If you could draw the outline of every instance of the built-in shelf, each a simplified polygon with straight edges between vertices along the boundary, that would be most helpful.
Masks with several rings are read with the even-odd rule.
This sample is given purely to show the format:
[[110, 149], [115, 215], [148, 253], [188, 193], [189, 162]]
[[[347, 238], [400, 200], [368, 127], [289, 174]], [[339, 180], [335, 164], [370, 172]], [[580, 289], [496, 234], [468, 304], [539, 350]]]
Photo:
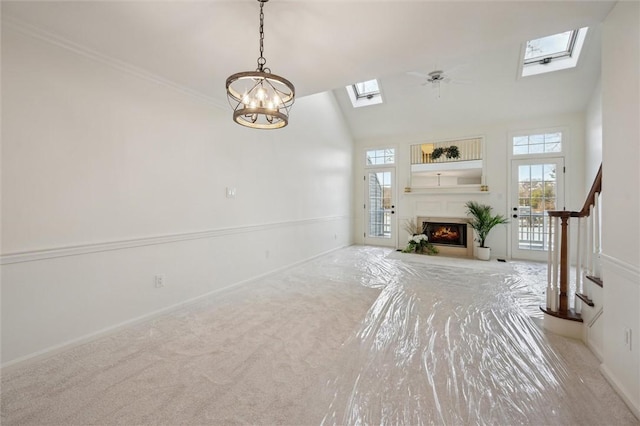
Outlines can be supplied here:
[[431, 194], [436, 194], [453, 195], [457, 194], [466, 195], [480, 195], [489, 194], [491, 191], [481, 191], [480, 185], [450, 185], [446, 186], [433, 186], [415, 187], [411, 187], [409, 192], [407, 192], [405, 187], [404, 195]]
[[482, 175], [483, 164], [482, 160], [471, 160], [467, 161], [449, 161], [438, 163], [411, 164], [411, 173], [422, 173], [428, 176], [435, 176], [440, 174], [449, 172], [453, 175], [457, 173], [461, 175], [480, 176]]
[[[410, 167], [411, 179], [410, 187], [460, 186], [479, 185], [484, 181], [484, 163], [482, 159], [482, 137], [461, 140], [424, 143], [411, 146], [411, 163]], [[433, 154], [436, 149], [447, 150], [453, 146], [457, 147], [457, 153], [456, 158], [450, 158], [443, 155], [433, 159]]]

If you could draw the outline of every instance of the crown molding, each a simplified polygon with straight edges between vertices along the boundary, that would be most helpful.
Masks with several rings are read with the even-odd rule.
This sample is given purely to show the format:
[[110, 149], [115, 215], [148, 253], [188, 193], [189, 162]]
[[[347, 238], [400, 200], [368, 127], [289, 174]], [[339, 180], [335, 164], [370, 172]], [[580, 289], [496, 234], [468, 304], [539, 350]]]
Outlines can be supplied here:
[[17, 32], [62, 48], [84, 57], [144, 80], [167, 87], [194, 98], [207, 104], [224, 110], [228, 110], [228, 105], [212, 97], [199, 92], [124, 61], [114, 58], [50, 32], [15, 18], [3, 15], [2, 18], [2, 27], [10, 29]]

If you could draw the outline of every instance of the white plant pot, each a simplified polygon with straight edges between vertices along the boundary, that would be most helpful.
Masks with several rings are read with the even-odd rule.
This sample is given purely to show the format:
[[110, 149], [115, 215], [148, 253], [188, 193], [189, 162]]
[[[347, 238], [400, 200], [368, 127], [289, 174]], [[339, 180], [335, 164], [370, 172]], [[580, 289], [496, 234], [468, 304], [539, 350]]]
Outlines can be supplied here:
[[489, 247], [478, 247], [480, 246], [476, 247], [476, 258], [480, 260], [484, 260], [487, 261], [489, 260], [491, 255]]

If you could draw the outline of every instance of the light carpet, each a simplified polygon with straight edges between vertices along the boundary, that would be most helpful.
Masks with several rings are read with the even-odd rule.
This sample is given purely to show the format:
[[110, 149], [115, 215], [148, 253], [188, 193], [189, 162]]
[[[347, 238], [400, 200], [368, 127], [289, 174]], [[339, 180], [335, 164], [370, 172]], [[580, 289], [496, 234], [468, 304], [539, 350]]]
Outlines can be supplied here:
[[387, 249], [357, 246], [339, 250], [314, 260], [218, 294], [200, 302], [39, 361], [25, 363], [2, 372], [2, 425], [195, 425], [418, 424], [640, 424], [596, 369], [599, 363], [582, 343], [541, 332], [524, 309], [537, 301], [539, 281], [530, 277], [542, 274], [540, 264], [483, 262], [401, 254]]

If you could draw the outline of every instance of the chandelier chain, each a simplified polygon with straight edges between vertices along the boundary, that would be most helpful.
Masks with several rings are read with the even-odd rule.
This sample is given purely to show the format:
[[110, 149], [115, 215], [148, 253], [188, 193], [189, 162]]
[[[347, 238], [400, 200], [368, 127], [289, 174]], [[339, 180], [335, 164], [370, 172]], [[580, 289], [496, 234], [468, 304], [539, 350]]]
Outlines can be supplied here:
[[266, 63], [266, 60], [263, 55], [264, 47], [264, 15], [263, 10], [264, 2], [260, 0], [260, 24], [259, 28], [260, 38], [260, 56], [257, 61], [258, 67], [258, 71], [263, 71], [263, 68]]

